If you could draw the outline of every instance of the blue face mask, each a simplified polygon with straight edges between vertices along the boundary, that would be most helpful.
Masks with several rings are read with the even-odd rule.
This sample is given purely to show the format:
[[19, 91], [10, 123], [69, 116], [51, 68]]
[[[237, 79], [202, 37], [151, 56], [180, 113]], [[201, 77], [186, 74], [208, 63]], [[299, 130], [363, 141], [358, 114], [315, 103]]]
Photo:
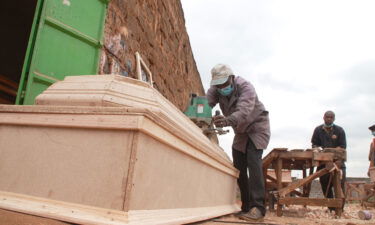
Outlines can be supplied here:
[[375, 131], [372, 131], [372, 135], [375, 136]]
[[221, 89], [218, 89], [218, 91], [221, 95], [226, 96], [228, 96], [232, 93], [233, 89], [232, 85], [231, 84], [226, 87]]
[[324, 127], [328, 128], [333, 127], [334, 123], [333, 123], [329, 125], [325, 124], [324, 123]]

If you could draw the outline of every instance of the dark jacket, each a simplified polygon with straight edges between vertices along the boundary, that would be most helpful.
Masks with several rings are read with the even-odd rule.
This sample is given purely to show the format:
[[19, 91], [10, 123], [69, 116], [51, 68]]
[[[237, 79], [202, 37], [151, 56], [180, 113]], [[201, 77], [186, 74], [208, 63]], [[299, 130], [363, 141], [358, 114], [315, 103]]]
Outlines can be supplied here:
[[347, 145], [346, 144], [346, 137], [345, 132], [343, 128], [339, 126], [334, 124], [331, 131], [330, 132], [326, 132], [323, 124], [315, 128], [311, 141], [312, 145], [312, 147], [333, 148], [340, 147], [346, 149]]
[[207, 93], [207, 98], [210, 106], [214, 107], [218, 102], [224, 115], [229, 121], [235, 133], [233, 144], [233, 148], [238, 151], [245, 152], [247, 142], [249, 137], [253, 142], [257, 149], [266, 149], [270, 139], [270, 128], [268, 115], [268, 111], [266, 111], [264, 105], [259, 100], [255, 90], [252, 84], [241, 77], [237, 76], [234, 79], [234, 89], [231, 95], [227, 97], [219, 94], [217, 90], [216, 86], [211, 86]]

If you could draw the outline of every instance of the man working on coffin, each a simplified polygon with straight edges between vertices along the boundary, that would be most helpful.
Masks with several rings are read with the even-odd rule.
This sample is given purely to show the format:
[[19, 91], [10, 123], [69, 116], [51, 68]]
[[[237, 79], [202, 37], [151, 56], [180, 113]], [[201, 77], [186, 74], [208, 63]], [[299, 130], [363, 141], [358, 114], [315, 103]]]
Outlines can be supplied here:
[[[209, 89], [207, 93], [207, 98], [210, 106], [214, 107], [218, 102], [224, 116], [216, 116], [213, 118], [215, 126], [220, 127], [231, 126], [235, 133], [232, 148], [233, 161], [234, 165], [240, 172], [238, 180], [238, 184], [240, 189], [242, 202], [240, 218], [251, 221], [262, 221], [266, 211], [264, 204], [265, 192], [265, 188], [262, 167], [262, 159], [263, 149], [266, 149], [270, 138], [270, 130], [268, 112], [260, 101], [252, 84], [241, 77], [235, 76], [229, 66], [222, 64], [217, 64], [211, 71], [212, 78]], [[247, 172], [249, 169], [249, 177]]]

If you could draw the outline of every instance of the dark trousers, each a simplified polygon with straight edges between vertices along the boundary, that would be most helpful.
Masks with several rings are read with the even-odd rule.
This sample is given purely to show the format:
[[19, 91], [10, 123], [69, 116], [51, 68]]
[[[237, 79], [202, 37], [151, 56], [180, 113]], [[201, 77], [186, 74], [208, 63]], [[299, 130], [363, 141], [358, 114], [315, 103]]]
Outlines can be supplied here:
[[[329, 173], [320, 177], [320, 182], [322, 189], [323, 195], [328, 194], [324, 197], [329, 198], [334, 198], [333, 189], [333, 178], [334, 177], [330, 178], [331, 174]], [[341, 185], [343, 193], [345, 194], [345, 190], [346, 174], [346, 167], [341, 167], [342, 173]], [[318, 167], [317, 170], [320, 170], [324, 168], [325, 166], [326, 165], [322, 165]], [[327, 188], [328, 188], [328, 192], [327, 192]], [[330, 181], [331, 178], [331, 183]], [[329, 188], [328, 186], [329, 184]]]
[[[242, 211], [249, 211], [251, 208], [256, 207], [265, 215], [266, 210], [264, 205], [265, 195], [265, 188], [262, 167], [262, 158], [263, 150], [256, 149], [255, 145], [253, 143], [249, 137], [247, 145], [246, 153], [241, 152], [234, 149], [232, 151], [234, 167], [240, 171], [238, 180], [237, 180], [239, 188], [240, 188], [242, 205], [241, 208]], [[249, 176], [247, 175], [249, 170]]]

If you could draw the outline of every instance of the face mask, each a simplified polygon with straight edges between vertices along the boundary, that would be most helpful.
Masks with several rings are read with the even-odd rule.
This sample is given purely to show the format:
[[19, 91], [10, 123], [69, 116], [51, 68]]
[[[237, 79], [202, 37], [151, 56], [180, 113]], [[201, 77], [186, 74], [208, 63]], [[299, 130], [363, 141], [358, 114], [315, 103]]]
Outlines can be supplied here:
[[324, 127], [329, 128], [333, 127], [334, 124], [333, 123], [329, 125], [325, 124], [324, 123]]
[[375, 131], [372, 131], [372, 135], [375, 136]]
[[220, 89], [218, 89], [218, 91], [220, 94], [224, 96], [228, 96], [232, 93], [233, 89], [232, 85], [228, 85], [227, 87]]

